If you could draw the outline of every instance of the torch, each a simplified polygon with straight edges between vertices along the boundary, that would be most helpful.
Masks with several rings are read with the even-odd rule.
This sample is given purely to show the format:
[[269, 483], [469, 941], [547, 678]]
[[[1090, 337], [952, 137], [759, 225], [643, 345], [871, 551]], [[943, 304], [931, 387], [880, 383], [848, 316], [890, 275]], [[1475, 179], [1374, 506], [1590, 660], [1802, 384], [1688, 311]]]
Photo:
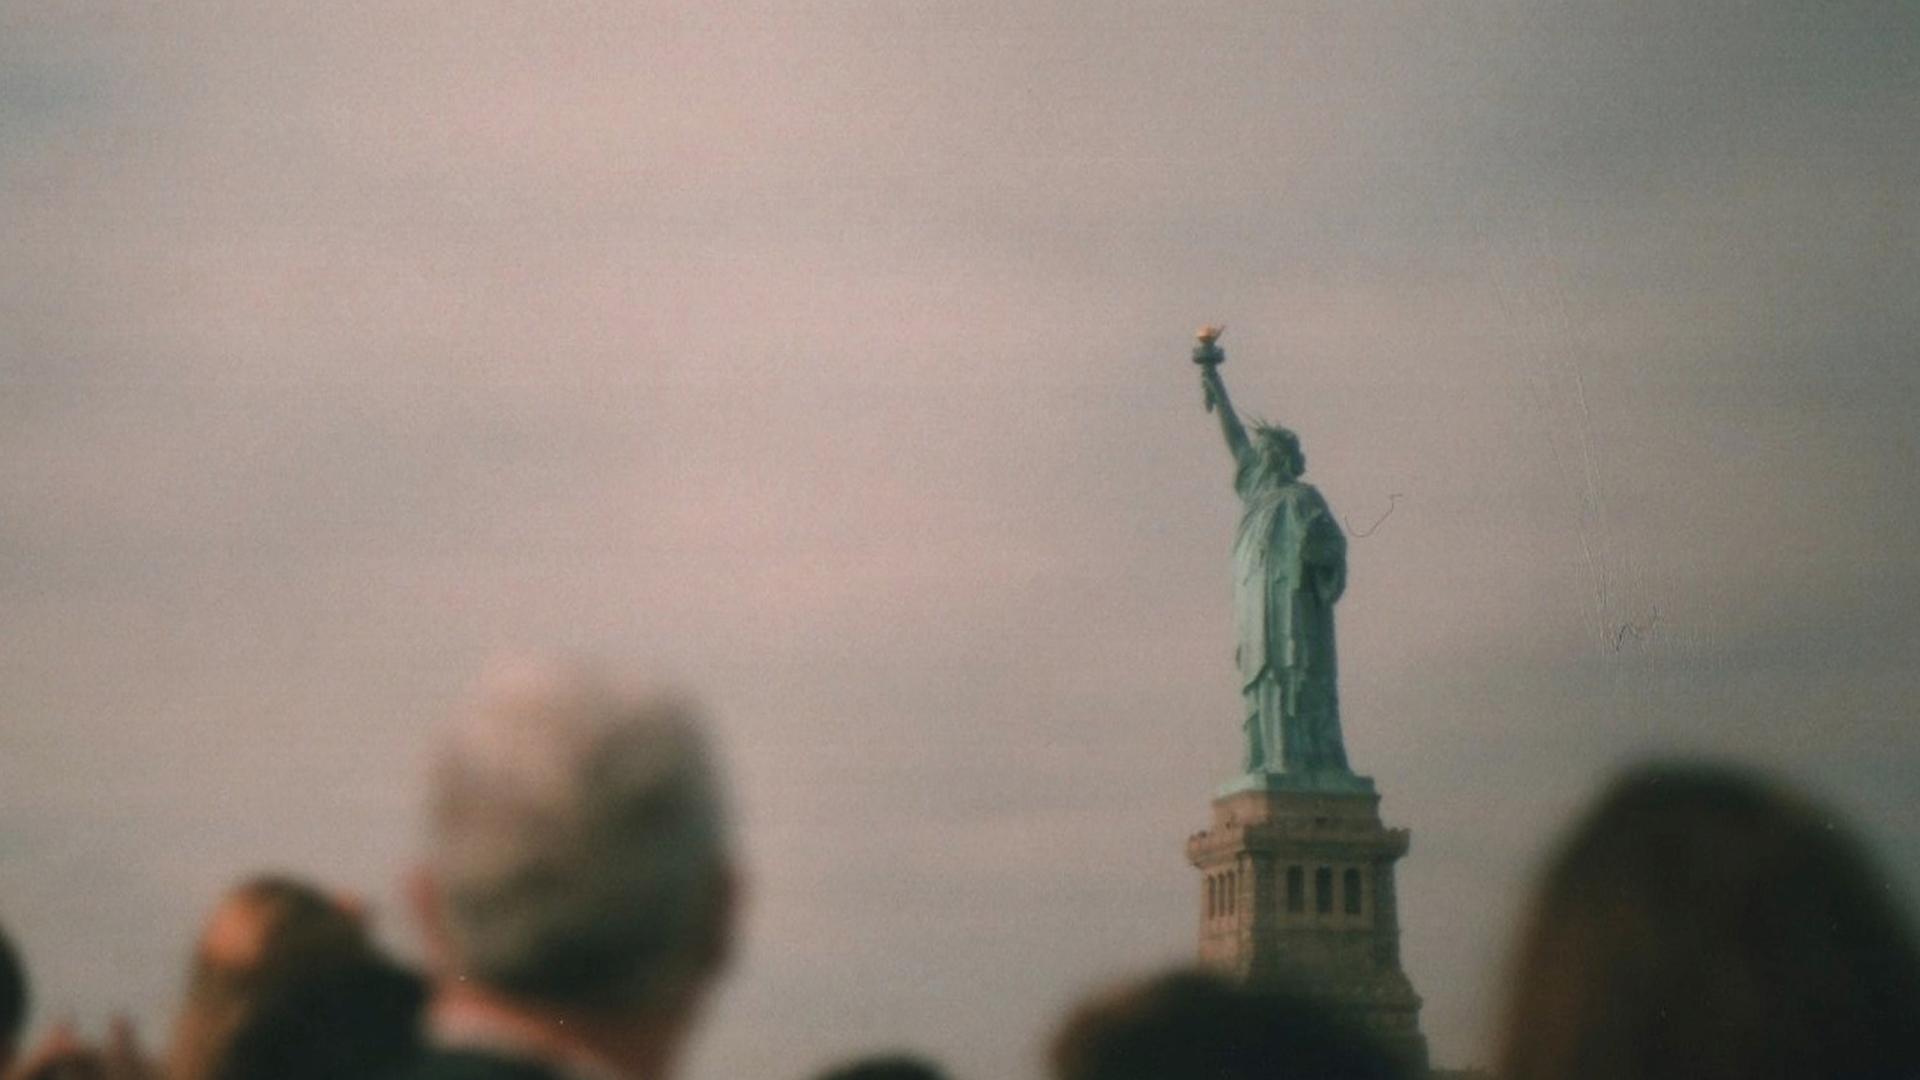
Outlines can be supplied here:
[[[1210, 376], [1214, 373], [1218, 365], [1224, 363], [1226, 358], [1224, 351], [1217, 346], [1217, 341], [1226, 328], [1223, 324], [1203, 326], [1196, 334], [1197, 342], [1192, 354], [1193, 363], [1202, 365]], [[1203, 404], [1208, 412], [1212, 412], [1215, 404], [1213, 392], [1209, 389], [1204, 396]]]

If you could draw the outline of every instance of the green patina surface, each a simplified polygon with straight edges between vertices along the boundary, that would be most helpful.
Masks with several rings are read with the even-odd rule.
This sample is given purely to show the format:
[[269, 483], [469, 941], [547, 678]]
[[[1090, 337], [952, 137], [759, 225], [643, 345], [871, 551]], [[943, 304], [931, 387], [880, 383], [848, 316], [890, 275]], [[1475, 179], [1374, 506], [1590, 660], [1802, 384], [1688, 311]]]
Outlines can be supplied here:
[[1297, 438], [1285, 428], [1257, 422], [1249, 432], [1234, 410], [1217, 367], [1225, 355], [1205, 338], [1194, 356], [1201, 365], [1206, 405], [1217, 413], [1235, 463], [1234, 486], [1244, 506], [1233, 549], [1236, 656], [1245, 708], [1246, 781], [1350, 790], [1366, 783], [1349, 771], [1340, 726], [1333, 610], [1346, 585], [1346, 539], [1319, 490], [1299, 479], [1306, 463]]

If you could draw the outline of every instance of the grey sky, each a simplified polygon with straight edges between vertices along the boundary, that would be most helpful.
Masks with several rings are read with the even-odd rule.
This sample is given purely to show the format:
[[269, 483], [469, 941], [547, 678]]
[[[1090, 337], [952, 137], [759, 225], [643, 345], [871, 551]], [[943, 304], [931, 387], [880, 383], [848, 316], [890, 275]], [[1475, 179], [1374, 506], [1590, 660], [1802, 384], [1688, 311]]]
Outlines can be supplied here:
[[392, 887], [412, 846], [422, 737], [491, 654], [521, 646], [580, 649], [692, 685], [714, 706], [743, 805], [754, 891], [746, 955], [695, 1063], [697, 1076], [796, 1075], [836, 1054], [897, 1042], [934, 1051], [967, 1076], [1028, 1075], [1058, 1010], [1096, 981], [1190, 954], [1197, 908], [1181, 845], [1238, 754], [1227, 571], [1234, 512], [1227, 461], [1184, 356], [1195, 324], [1224, 319], [1236, 400], [1301, 432], [1315, 480], [1356, 537], [1340, 626], [1348, 750], [1416, 840], [1401, 879], [1407, 960], [1440, 1061], [1480, 1059], [1507, 922], [1551, 830], [1624, 758], [1681, 747], [1779, 766], [1859, 817], [1909, 887], [1920, 877], [1916, 466], [1920, 16], [1911, 5], [817, 5], [611, 5], [568, 13], [467, 5], [0, 5], [0, 838], [0, 912], [22, 937], [50, 1010], [137, 1009], [157, 1036], [194, 923], [224, 881], [280, 865], [374, 894], [397, 940], [409, 931]]

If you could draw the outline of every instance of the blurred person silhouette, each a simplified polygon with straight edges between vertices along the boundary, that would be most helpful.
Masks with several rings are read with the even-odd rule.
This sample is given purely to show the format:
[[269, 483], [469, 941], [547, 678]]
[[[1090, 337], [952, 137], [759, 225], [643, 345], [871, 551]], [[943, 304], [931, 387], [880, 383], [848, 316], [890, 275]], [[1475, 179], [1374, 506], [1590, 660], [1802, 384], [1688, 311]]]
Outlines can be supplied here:
[[232, 1033], [211, 1072], [212, 1080], [318, 1080], [389, 1075], [411, 1063], [420, 1050], [419, 1023], [425, 1000], [425, 986], [417, 976], [370, 950], [265, 989]]
[[260, 876], [233, 888], [216, 904], [195, 947], [184, 1002], [175, 1024], [165, 1066], [166, 1080], [210, 1080], [239, 1031], [263, 1001], [291, 986], [339, 966], [365, 963], [378, 955], [357, 905], [336, 898], [311, 885], [285, 876]]
[[1673, 763], [1642, 766], [1620, 777], [1572, 831], [1549, 863], [1518, 942], [1496, 1072], [1503, 1080], [1856, 1080], [1920, 1076], [1920, 958], [1888, 877], [1830, 811], [1754, 774], [1719, 766]]
[[17, 1055], [30, 1003], [29, 985], [21, 958], [9, 935], [0, 926], [0, 1076], [5, 1076]]
[[427, 849], [412, 891], [434, 966], [426, 1054], [407, 1075], [419, 1080], [618, 1080], [671, 1080], [730, 951], [736, 890], [716, 771], [693, 709], [673, 697], [633, 696], [583, 668], [538, 663], [494, 674], [479, 699], [444, 732], [432, 770]]
[[1166, 1080], [1186, 1077], [1230, 1080], [1411, 1080], [1407, 1072], [1370, 1038], [1304, 996], [1274, 985], [1245, 986], [1208, 973], [1180, 970], [1094, 996], [1071, 1012], [1052, 1042], [1050, 1056], [1054, 1080]]
[[816, 1076], [813, 1080], [947, 1080], [946, 1073], [926, 1059], [908, 1053], [887, 1053], [867, 1056], [837, 1065]]

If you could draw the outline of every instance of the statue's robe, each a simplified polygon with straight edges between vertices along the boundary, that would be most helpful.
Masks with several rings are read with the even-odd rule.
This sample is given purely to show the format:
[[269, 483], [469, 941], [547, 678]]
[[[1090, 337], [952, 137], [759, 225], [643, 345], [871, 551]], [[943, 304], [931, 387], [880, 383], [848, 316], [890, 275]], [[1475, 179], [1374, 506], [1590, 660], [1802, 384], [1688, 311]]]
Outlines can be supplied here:
[[1317, 489], [1274, 469], [1260, 451], [1251, 448], [1240, 460], [1235, 485], [1245, 507], [1235, 544], [1237, 657], [1247, 707], [1248, 771], [1346, 772], [1348, 768], [1339, 724], [1333, 607], [1346, 587], [1346, 539]]

